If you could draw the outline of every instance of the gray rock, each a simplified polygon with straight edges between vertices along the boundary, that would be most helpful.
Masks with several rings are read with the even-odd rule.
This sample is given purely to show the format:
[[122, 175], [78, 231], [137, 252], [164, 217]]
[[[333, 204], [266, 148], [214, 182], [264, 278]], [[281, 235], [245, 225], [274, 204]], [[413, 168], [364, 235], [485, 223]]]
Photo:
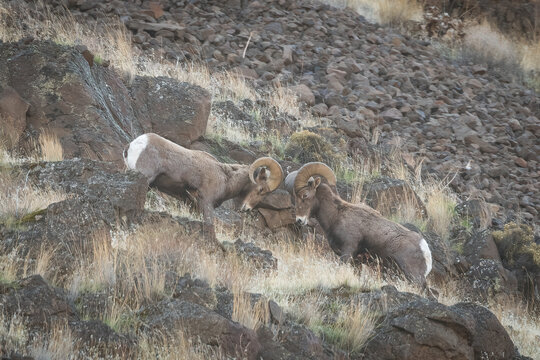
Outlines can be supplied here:
[[364, 359], [371, 359], [480, 359], [484, 358], [497, 359], [511, 359], [515, 354], [514, 346], [509, 336], [494, 314], [482, 306], [469, 303], [460, 303], [450, 307], [423, 299], [407, 303], [386, 314], [381, 325], [377, 327], [375, 336], [369, 341], [364, 351]]
[[130, 91], [133, 101], [135, 113], [140, 121], [147, 125], [143, 128], [145, 132], [154, 132], [180, 145], [187, 146], [205, 134], [210, 108], [210, 94], [205, 90], [197, 86], [186, 83], [180, 83], [169, 78], [161, 77], [137, 77], [131, 87]]

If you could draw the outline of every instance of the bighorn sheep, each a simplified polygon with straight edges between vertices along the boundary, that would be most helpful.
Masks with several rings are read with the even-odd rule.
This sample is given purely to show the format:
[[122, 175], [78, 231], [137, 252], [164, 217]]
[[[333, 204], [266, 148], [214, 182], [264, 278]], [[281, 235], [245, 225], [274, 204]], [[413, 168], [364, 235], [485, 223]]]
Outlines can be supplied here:
[[283, 175], [281, 167], [277, 161], [269, 157], [263, 157], [256, 160], [250, 165], [226, 164], [220, 162], [210, 154], [203, 151], [187, 149], [154, 133], [147, 133], [136, 138], [124, 150], [123, 155], [125, 163], [129, 169], [137, 170], [145, 176], [149, 185], [177, 198], [189, 198], [194, 199], [203, 215], [205, 234], [215, 240], [213, 223], [214, 215], [214, 209], [226, 200], [234, 198], [242, 201], [241, 211], [249, 211], [258, 205], [265, 195], [273, 191], [280, 185]]
[[[290, 173], [284, 182], [289, 191], [292, 190], [295, 201], [296, 220], [298, 224], [306, 225], [310, 216], [315, 217], [325, 232], [331, 248], [344, 260], [353, 258], [367, 250], [373, 255], [394, 260], [409, 279], [425, 284], [425, 280], [432, 267], [432, 261], [431, 252], [426, 241], [419, 234], [385, 218], [372, 208], [364, 204], [353, 204], [345, 201], [331, 188], [336, 186], [336, 178], [333, 172], [326, 164], [314, 162], [303, 165], [297, 172]], [[325, 178], [328, 184], [321, 182], [321, 177]]]

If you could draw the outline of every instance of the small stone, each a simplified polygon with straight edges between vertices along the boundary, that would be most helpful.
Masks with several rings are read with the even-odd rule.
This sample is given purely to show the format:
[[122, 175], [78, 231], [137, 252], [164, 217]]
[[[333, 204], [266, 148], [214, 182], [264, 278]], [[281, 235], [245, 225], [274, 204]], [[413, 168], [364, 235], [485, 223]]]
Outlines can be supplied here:
[[483, 75], [487, 73], [487, 68], [485, 66], [479, 65], [474, 65], [472, 68], [472, 70], [473, 74], [478, 75]]
[[398, 120], [399, 120], [402, 118], [402, 114], [399, 110], [395, 108], [390, 108], [392, 109], [385, 110], [382, 114], [381, 112], [381, 117], [386, 121], [392, 122]]
[[282, 324], [285, 319], [283, 311], [279, 305], [274, 301], [269, 299], [268, 303], [268, 307], [270, 312], [272, 322], [276, 324]]
[[519, 120], [512, 118], [514, 119], [510, 119], [508, 123], [510, 127], [513, 131], [517, 131], [522, 130], [522, 127], [520, 122], [519, 121]]
[[293, 46], [291, 45], [284, 45], [283, 48], [283, 53], [282, 58], [285, 65], [289, 65], [293, 63]]
[[315, 104], [315, 97], [312, 91], [307, 85], [301, 84], [299, 85], [290, 87], [289, 89], [296, 95], [301, 102], [305, 102], [307, 105], [311, 106]]
[[527, 168], [528, 164], [527, 161], [520, 157], [516, 157], [514, 161], [519, 167]]

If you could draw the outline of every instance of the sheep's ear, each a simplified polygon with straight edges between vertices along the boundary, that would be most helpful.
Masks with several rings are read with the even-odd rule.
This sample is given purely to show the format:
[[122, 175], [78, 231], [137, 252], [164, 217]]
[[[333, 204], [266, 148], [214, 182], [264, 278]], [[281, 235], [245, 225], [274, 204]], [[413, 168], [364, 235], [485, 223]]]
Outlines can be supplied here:
[[317, 189], [321, 182], [321, 178], [320, 177], [316, 177], [318, 178], [315, 178], [314, 185], [314, 189]]
[[266, 181], [268, 178], [268, 172], [265, 167], [261, 168], [257, 176], [257, 180], [260, 181]]

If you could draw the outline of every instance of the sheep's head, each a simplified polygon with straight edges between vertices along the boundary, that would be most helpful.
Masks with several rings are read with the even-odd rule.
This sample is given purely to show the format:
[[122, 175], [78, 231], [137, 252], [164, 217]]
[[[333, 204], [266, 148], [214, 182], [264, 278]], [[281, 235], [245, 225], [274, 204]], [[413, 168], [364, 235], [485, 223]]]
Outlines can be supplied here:
[[297, 223], [304, 225], [307, 224], [309, 218], [312, 210], [317, 204], [316, 192], [321, 182], [321, 177], [324, 177], [331, 187], [336, 185], [336, 177], [332, 170], [328, 166], [323, 163], [317, 162], [312, 162], [306, 164], [299, 169], [294, 180], [293, 186], [295, 201], [295, 205], [296, 219]]
[[281, 167], [277, 161], [270, 157], [263, 157], [254, 161], [249, 168], [249, 177], [251, 182], [248, 186], [247, 194], [244, 199], [242, 204], [241, 211], [248, 211], [256, 207], [263, 198], [269, 193], [275, 190], [281, 183], [283, 176], [283, 172]]

